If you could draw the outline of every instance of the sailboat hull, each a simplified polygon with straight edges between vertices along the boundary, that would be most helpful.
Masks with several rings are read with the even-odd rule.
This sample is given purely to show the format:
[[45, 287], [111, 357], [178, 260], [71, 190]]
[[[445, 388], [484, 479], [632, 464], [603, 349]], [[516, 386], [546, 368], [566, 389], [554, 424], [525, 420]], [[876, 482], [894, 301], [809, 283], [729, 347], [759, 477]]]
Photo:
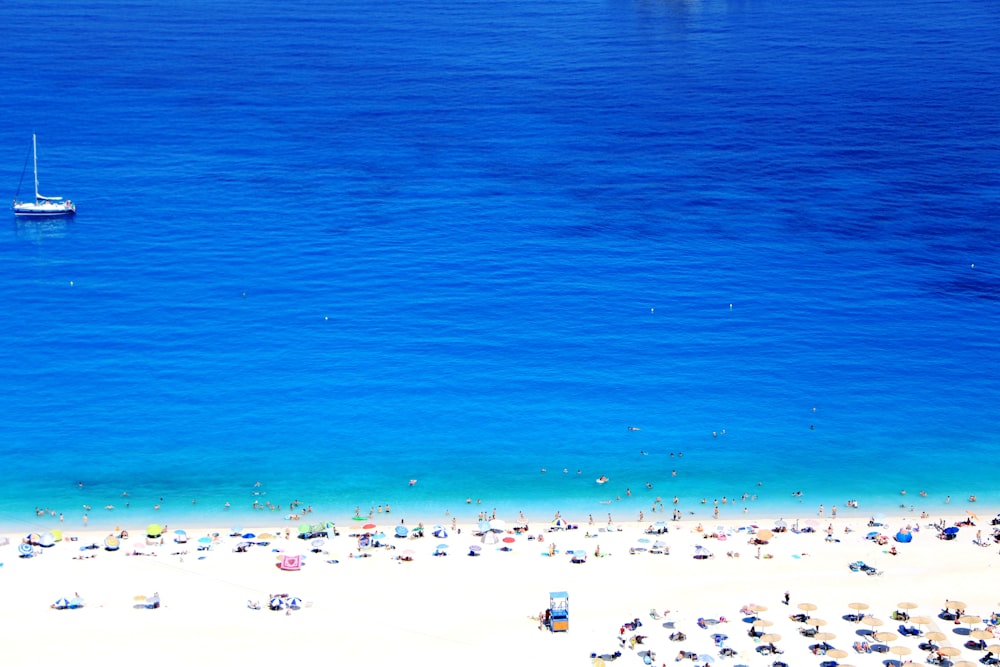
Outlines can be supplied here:
[[64, 216], [74, 215], [76, 211], [75, 204], [69, 201], [63, 202], [39, 201], [41, 202], [15, 202], [13, 206], [15, 216], [47, 217]]

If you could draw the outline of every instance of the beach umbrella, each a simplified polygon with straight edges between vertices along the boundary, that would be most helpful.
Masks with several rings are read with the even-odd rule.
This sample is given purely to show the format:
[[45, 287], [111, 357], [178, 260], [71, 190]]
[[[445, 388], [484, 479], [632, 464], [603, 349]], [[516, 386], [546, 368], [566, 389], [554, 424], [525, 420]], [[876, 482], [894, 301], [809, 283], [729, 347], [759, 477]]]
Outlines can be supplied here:
[[769, 530], [765, 529], [757, 530], [756, 536], [759, 541], [766, 542], [773, 538], [773, 532]]
[[804, 602], [797, 605], [798, 609], [805, 611], [813, 611], [817, 609], [817, 605], [813, 603]]
[[911, 654], [912, 650], [908, 647], [900, 645], [895, 645], [889, 648], [889, 651], [896, 655], [903, 656]]
[[321, 547], [325, 544], [325, 540], [321, 538], [317, 538], [319, 539], [312, 540], [310, 544], [312, 545], [310, 546], [317, 548]]
[[59, 542], [62, 541], [63, 537], [62, 533], [60, 530], [56, 529], [51, 531], [50, 531], [54, 538], [55, 542]]
[[137, 602], [143, 602], [147, 599], [145, 595], [137, 595], [135, 596], [134, 596], [133, 600]]
[[498, 532], [503, 532], [506, 528], [506, 522], [501, 519], [494, 519], [489, 522], [489, 529]]
[[153, 523], [148, 525], [146, 533], [148, 537], [152, 537], [154, 538], [162, 536], [163, 529], [160, 524]]
[[235, 534], [240, 533], [242, 533], [242, 526], [237, 525], [231, 527], [231, 532]]
[[449, 545], [445, 543], [440, 543], [442, 544], [437, 545], [436, 549], [439, 550], [444, 550], [450, 547], [449, 546]]
[[258, 534], [257, 538], [260, 540], [269, 541], [267, 540], [272, 540], [274, 539], [274, 535], [270, 533], [265, 533]]
[[829, 632], [818, 632], [812, 637], [817, 641], [831, 641], [836, 638], [836, 634]]
[[761, 636], [760, 639], [763, 642], [772, 643], [776, 642], [781, 641], [782, 637], [780, 634], [774, 633], [766, 633]]
[[747, 607], [751, 612], [756, 614], [767, 611], [768, 607], [761, 605], [756, 604], [752, 604]]
[[926, 616], [915, 616], [910, 619], [911, 623], [918, 625], [925, 625], [930, 623], [931, 621], [930, 617]]
[[23, 556], [33, 556], [33, 549], [32, 545], [28, 543], [22, 542], [18, 548], [19, 553]]
[[884, 625], [884, 621], [873, 616], [865, 616], [861, 621], [861, 622], [874, 628], [879, 626]]
[[879, 631], [881, 632], [876, 632], [872, 635], [877, 641], [882, 642], [888, 642], [895, 641], [899, 638], [897, 634], [887, 631]]
[[472, 545], [468, 548], [473, 552], [477, 552], [481, 551], [481, 547], [478, 545]]
[[779, 520], [775, 522], [775, 527], [778, 529], [782, 529], [787, 528], [787, 522], [782, 519], [779, 519]]
[[947, 535], [955, 535], [959, 533], [959, 528], [954, 526], [950, 527], [948, 527], [943, 530], [943, 533]]
[[948, 600], [944, 605], [945, 609], [952, 610], [964, 610], [967, 606], [965, 602]]
[[960, 650], [954, 647], [942, 647], [938, 649], [939, 654], [944, 656], [951, 657], [957, 656], [961, 653]]
[[639, 540], [638, 538], [638, 543], [647, 544], [651, 543], [649, 542], [651, 541], [647, 538], [640, 538]]
[[929, 631], [924, 635], [928, 640], [935, 641], [943, 641], [946, 639], [946, 635], [942, 632], [936, 631]]
[[708, 654], [700, 654], [698, 657], [698, 663], [711, 663], [715, 661], [714, 657]]
[[38, 539], [38, 544], [43, 547], [49, 547], [54, 546], [55, 540], [54, 536], [51, 532], [47, 532], [40, 535]]
[[978, 663], [971, 661], [964, 660], [953, 663], [952, 667], [981, 667]]
[[372, 530], [376, 528], [376, 524], [371, 523], [367, 523], [363, 525], [363, 529], [366, 530]]
[[917, 608], [919, 605], [913, 602], [899, 602], [897, 605], [897, 609], [908, 610]]
[[384, 532], [379, 532], [372, 535], [372, 538], [377, 540], [381, 540], [385, 538], [386, 536]]
[[409, 529], [405, 526], [401, 525], [395, 527], [395, 532], [396, 536], [401, 537], [405, 537], [409, 534]]
[[983, 629], [977, 629], [979, 630], [974, 630], [969, 633], [973, 638], [983, 640], [988, 639], [992, 639], [994, 635], [992, 631]]
[[841, 649], [831, 649], [826, 651], [826, 655], [833, 658], [838, 659], [847, 657], [848, 653]]
[[285, 607], [286, 603], [284, 599], [280, 597], [271, 598], [268, 604], [269, 608], [273, 610], [279, 610]]
[[961, 623], [972, 625], [981, 622], [981, 618], [977, 616], [973, 615], [963, 615], [957, 620]]
[[757, 619], [752, 623], [752, 627], [755, 629], [765, 628], [773, 625], [773, 621], [765, 619]]
[[198, 542], [204, 544], [208, 544], [212, 542], [212, 538], [207, 536], [205, 536], [198, 539]]
[[246, 533], [241, 536], [244, 539], [255, 539], [256, 535], [252, 533]]
[[311, 525], [307, 523], [304, 523], [299, 525], [297, 529], [299, 534], [308, 534], [313, 531], [311, 531]]
[[109, 536], [105, 538], [104, 543], [106, 549], [112, 551], [116, 550], [120, 548], [120, 543], [119, 538], [113, 536]]
[[1000, 655], [1000, 644], [996, 644], [987, 646], [986, 651], [996, 656]]
[[869, 605], [867, 603], [859, 602], [852, 602], [848, 604], [849, 608], [856, 611], [866, 610], [869, 609]]
[[69, 609], [75, 609], [82, 608], [84, 605], [84, 600], [79, 597], [75, 597], [69, 601]]
[[59, 598], [54, 604], [53, 602], [52, 608], [60, 610], [68, 608], [70, 603], [68, 599], [64, 598]]
[[503, 542], [508, 544], [516, 542], [515, 538], [509, 536], [502, 539]]
[[826, 620], [819, 618], [810, 618], [805, 621], [807, 624], [817, 628], [828, 624]]

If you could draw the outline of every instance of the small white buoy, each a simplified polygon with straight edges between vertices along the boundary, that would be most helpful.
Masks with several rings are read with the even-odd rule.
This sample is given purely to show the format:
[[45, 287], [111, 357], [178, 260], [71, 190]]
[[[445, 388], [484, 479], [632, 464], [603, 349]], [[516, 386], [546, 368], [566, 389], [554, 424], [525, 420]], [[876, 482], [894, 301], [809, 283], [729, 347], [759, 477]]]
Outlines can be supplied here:
[[731, 302], [729, 305], [729, 309], [731, 310], [733, 309], [733, 305]]
[[329, 319], [328, 315], [327, 317], [326, 315], [324, 318], [325, 321], [328, 321]]
[[74, 286], [74, 281], [70, 280], [72, 281], [69, 281], [69, 285], [72, 286]]
[[974, 268], [973, 269], [975, 268], [975, 264], [973, 263], [972, 263], [970, 268]]

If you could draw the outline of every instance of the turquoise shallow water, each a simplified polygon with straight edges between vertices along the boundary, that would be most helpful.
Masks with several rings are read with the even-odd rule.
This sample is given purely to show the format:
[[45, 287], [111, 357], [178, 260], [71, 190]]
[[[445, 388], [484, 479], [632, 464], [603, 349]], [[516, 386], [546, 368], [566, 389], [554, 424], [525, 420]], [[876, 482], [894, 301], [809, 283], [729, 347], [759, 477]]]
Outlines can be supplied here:
[[[77, 523], [85, 505], [118, 509], [94, 520], [247, 521], [285, 515], [251, 510], [255, 480], [283, 507], [297, 497], [331, 519], [389, 502], [396, 516], [475, 512], [467, 496], [503, 513], [637, 516], [659, 494], [701, 514], [700, 500], [759, 493], [751, 513], [809, 512], [860, 497], [866, 510], [912, 502], [933, 512], [976, 492], [981, 506], [1000, 507], [994, 483], [998, 381], [998, 94], [990, 75], [1000, 63], [993, 3], [921, 1], [904, 13], [889, 3], [794, 4], [710, 2], [405, 3], [383, 12], [358, 3], [131, 3], [72, 0], [60, 8], [61, 23], [28, 44], [3, 45], [0, 72], [20, 94], [0, 101], [0, 181], [15, 189], [33, 131], [38, 133], [43, 192], [73, 197], [80, 209], [73, 221], [9, 222], [0, 237], [0, 475], [0, 523], [30, 524], [35, 506], [55, 508]], [[46, 9], [17, 0], [8, 8], [11, 29], [49, 21]]]

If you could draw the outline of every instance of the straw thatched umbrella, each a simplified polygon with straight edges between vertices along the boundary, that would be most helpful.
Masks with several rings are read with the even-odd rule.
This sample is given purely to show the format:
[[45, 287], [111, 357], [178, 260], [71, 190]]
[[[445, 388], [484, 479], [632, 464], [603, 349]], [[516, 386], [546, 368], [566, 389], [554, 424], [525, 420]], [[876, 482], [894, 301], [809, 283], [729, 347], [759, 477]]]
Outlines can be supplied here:
[[948, 600], [944, 605], [945, 609], [952, 610], [964, 610], [967, 606], [965, 602]]
[[987, 646], [986, 651], [996, 656], [1000, 656], [1000, 644], [996, 644]]
[[938, 649], [938, 654], [945, 656], [952, 657], [956, 656], [960, 654], [960, 649], [953, 647], [942, 647]]
[[877, 641], [882, 642], [889, 642], [897, 640], [899, 638], [898, 635], [892, 632], [885, 631], [883, 632], [877, 632], [872, 635]]
[[964, 660], [953, 663], [952, 667], [981, 667], [978, 663], [970, 661]]
[[851, 610], [860, 611], [869, 609], [869, 605], [867, 603], [859, 602], [852, 602], [847, 605]]
[[963, 615], [958, 619], [960, 623], [969, 624], [971, 629], [972, 625], [982, 622], [982, 620], [979, 616], [973, 615]]
[[766, 633], [761, 636], [760, 639], [763, 642], [772, 643], [776, 642], [781, 641], [782, 637], [780, 634], [774, 633]]
[[755, 614], [767, 611], [768, 607], [762, 605], [754, 604], [750, 604], [747, 608]]
[[918, 625], [926, 625], [932, 622], [929, 616], [915, 616], [910, 619], [911, 623]]
[[899, 602], [897, 605], [897, 609], [908, 610], [917, 608], [919, 605], [913, 602]]
[[909, 647], [900, 645], [895, 645], [890, 647], [889, 651], [896, 655], [903, 656], [908, 655], [912, 653], [912, 651]]
[[928, 640], [935, 641], [943, 641], [946, 639], [946, 635], [942, 632], [936, 631], [929, 631], [924, 635]]
[[977, 629], [979, 630], [974, 630], [969, 633], [973, 638], [982, 640], [991, 639], [993, 638], [993, 632], [989, 630], [981, 629]]
[[813, 603], [804, 602], [797, 605], [798, 609], [808, 612], [809, 611], [813, 611], [817, 609], [817, 605]]
[[831, 632], [817, 632], [813, 637], [814, 640], [819, 641], [831, 641], [836, 638], [835, 634]]
[[758, 629], [772, 626], [774, 622], [766, 619], [758, 619], [753, 622], [752, 626], [754, 629]]
[[826, 620], [819, 618], [810, 618], [805, 621], [807, 624], [817, 628], [828, 624]]
[[884, 625], [884, 620], [880, 619], [873, 616], [866, 616], [860, 620], [861, 622], [874, 628], [879, 626]]
[[826, 651], [826, 656], [831, 657], [835, 659], [839, 659], [847, 657], [848, 653], [841, 649], [831, 649]]

